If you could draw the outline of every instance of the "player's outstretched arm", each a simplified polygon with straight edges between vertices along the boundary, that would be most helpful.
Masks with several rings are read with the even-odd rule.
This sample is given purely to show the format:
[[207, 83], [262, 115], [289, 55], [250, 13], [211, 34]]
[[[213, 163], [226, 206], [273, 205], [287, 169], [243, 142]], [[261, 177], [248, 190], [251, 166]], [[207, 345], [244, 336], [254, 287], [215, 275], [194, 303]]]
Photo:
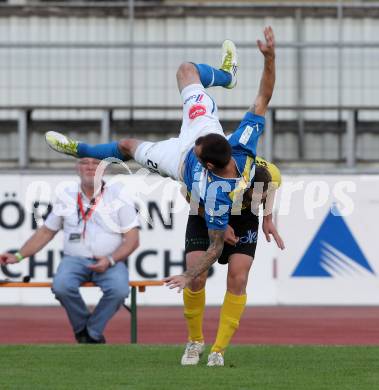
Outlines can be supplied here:
[[222, 252], [224, 243], [224, 230], [208, 230], [210, 242], [210, 244], [206, 252], [202, 256], [198, 258], [196, 262], [181, 275], [171, 276], [164, 279], [163, 280], [170, 289], [178, 288], [178, 292], [181, 292], [184, 288], [188, 286], [191, 280], [192, 280], [210, 268], [215, 261], [219, 258]]
[[270, 214], [263, 217], [263, 222], [262, 229], [265, 235], [267, 242], [271, 242], [271, 237], [272, 235], [277, 245], [281, 250], [285, 250], [285, 245], [283, 240], [279, 233], [278, 232], [276, 227], [272, 219], [272, 214]]
[[257, 39], [257, 44], [259, 49], [264, 57], [264, 67], [257, 96], [251, 111], [258, 115], [264, 116], [266, 112], [268, 105], [273, 93], [275, 82], [275, 39], [273, 31], [271, 26], [264, 28], [265, 43]]

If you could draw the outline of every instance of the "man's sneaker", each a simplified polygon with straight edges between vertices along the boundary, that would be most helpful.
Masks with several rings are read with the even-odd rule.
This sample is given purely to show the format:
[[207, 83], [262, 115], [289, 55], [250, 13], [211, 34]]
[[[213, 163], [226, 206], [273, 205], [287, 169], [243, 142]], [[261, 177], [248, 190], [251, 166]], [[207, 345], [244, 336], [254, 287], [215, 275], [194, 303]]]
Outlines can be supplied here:
[[86, 327], [83, 330], [75, 334], [75, 337], [78, 343], [81, 344], [105, 344], [106, 342], [105, 338], [103, 335], [99, 338], [101, 339], [95, 339], [90, 336]]
[[237, 79], [238, 61], [237, 52], [235, 44], [230, 40], [224, 40], [222, 47], [222, 64], [220, 69], [231, 74], [232, 77], [229, 85], [225, 86], [225, 88], [231, 89], [235, 87], [237, 83]]
[[75, 333], [75, 337], [78, 343], [81, 344], [86, 344], [88, 342], [88, 338], [89, 336], [86, 328], [85, 327], [82, 331]]
[[53, 131], [48, 131], [45, 135], [46, 142], [51, 148], [60, 153], [66, 154], [71, 156], [78, 157], [78, 146], [79, 142], [64, 135], [60, 133]]
[[212, 352], [208, 357], [208, 361], [207, 366], [224, 366], [224, 358], [221, 352]]
[[106, 344], [106, 340], [104, 336], [103, 335], [99, 338], [101, 339], [96, 339], [92, 338], [88, 333], [88, 339], [87, 343], [90, 344]]
[[204, 351], [204, 342], [191, 341], [187, 343], [186, 348], [181, 360], [181, 365], [197, 365], [199, 361], [200, 357]]

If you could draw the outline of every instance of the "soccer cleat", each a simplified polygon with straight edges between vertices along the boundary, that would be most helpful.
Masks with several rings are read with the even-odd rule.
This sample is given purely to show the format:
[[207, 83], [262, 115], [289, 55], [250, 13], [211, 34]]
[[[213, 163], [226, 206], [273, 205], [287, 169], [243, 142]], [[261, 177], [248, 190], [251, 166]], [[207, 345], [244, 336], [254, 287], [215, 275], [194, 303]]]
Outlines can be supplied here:
[[60, 133], [53, 131], [48, 131], [45, 135], [46, 142], [52, 149], [60, 153], [66, 154], [71, 156], [78, 157], [78, 146], [79, 142], [64, 135]]
[[220, 69], [231, 74], [232, 77], [229, 85], [225, 86], [225, 88], [231, 89], [235, 87], [237, 83], [238, 58], [235, 44], [230, 40], [224, 40], [222, 47], [222, 64]]
[[186, 344], [186, 348], [181, 360], [181, 365], [197, 365], [199, 362], [200, 357], [204, 351], [204, 342], [191, 341]]
[[218, 352], [212, 352], [208, 357], [208, 361], [207, 366], [224, 366], [224, 358], [222, 353]]

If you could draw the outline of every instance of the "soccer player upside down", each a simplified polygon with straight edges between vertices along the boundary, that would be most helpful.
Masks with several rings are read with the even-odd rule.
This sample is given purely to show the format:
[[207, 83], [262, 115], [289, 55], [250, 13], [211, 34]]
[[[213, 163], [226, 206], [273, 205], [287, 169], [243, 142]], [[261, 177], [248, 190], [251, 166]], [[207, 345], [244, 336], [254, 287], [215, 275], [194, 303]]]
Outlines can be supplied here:
[[[187, 270], [181, 275], [171, 276], [165, 279], [169, 287], [184, 290], [184, 311], [189, 333], [189, 339], [181, 364], [197, 364], [204, 347], [202, 331], [202, 322], [205, 303], [205, 282], [209, 268], [217, 261], [229, 262], [227, 290], [221, 312], [219, 327], [215, 343], [208, 358], [208, 366], [224, 366], [223, 354], [239, 324], [246, 302], [246, 287], [249, 271], [254, 257], [258, 227], [257, 213], [252, 211], [252, 197], [265, 203], [265, 215], [263, 219], [263, 230], [268, 240], [273, 236], [278, 246], [283, 249], [284, 245], [273, 223], [268, 198], [270, 186], [268, 182], [276, 182], [276, 188], [280, 182], [280, 174], [276, 166], [256, 157], [256, 146], [264, 128], [265, 120], [264, 116], [273, 92], [275, 81], [275, 52], [274, 35], [270, 26], [264, 29], [265, 42], [257, 41], [258, 48], [264, 57], [264, 67], [257, 96], [253, 105], [245, 115], [238, 127], [227, 140], [219, 121], [216, 103], [204, 88], [219, 86], [230, 89], [235, 87], [237, 80], [237, 54], [233, 41], [224, 41], [221, 69], [216, 69], [206, 64], [183, 63], [177, 71], [177, 81], [183, 104], [182, 126], [178, 137], [158, 142], [150, 142], [132, 139], [92, 146], [69, 138], [60, 133], [48, 132], [45, 137], [49, 145], [56, 151], [78, 157], [91, 157], [99, 159], [114, 157], [123, 160], [134, 158], [137, 162], [161, 175], [170, 177], [185, 184], [190, 197], [191, 210], [197, 215], [189, 215], [186, 236]], [[202, 210], [202, 216], [198, 216], [198, 210]]]

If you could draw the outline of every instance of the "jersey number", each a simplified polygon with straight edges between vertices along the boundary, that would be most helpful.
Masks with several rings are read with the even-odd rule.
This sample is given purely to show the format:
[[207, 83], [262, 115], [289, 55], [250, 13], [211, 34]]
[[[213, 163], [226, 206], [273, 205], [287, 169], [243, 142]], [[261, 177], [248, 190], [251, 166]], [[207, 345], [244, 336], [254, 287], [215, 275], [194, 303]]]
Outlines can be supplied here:
[[154, 172], [158, 172], [158, 164], [153, 162], [152, 160], [148, 159], [147, 161], [147, 165], [150, 170]]

